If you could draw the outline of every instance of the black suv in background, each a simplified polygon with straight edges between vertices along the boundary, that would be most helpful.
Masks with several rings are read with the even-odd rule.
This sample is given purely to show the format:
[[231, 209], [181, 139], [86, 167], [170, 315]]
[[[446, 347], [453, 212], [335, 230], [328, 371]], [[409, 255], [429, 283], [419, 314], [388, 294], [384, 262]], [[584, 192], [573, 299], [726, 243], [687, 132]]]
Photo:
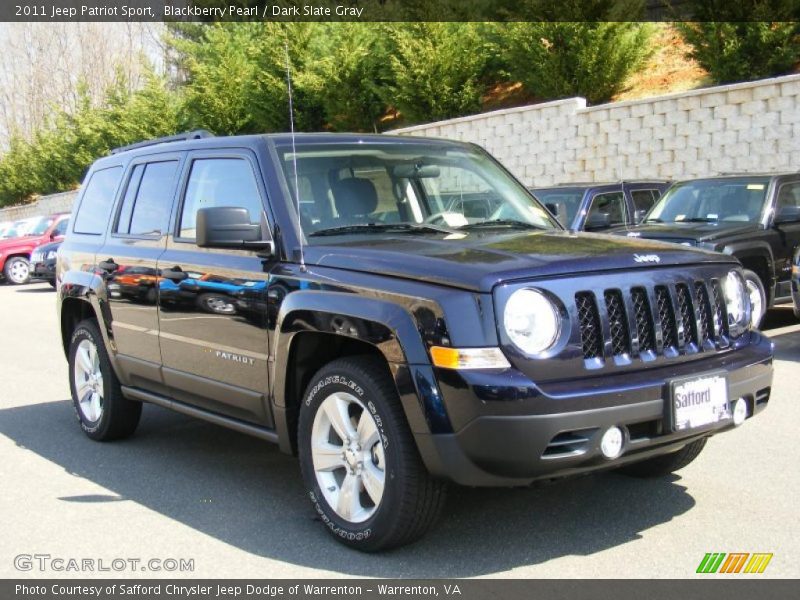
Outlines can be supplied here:
[[368, 552], [405, 544], [422, 536], [440, 513], [447, 481], [473, 486], [519, 486], [535, 481], [617, 467], [634, 476], [663, 475], [684, 467], [698, 455], [710, 436], [742, 424], [768, 405], [772, 378], [772, 343], [750, 325], [750, 306], [740, 265], [733, 257], [672, 244], [568, 232], [503, 167], [477, 146], [440, 140], [370, 135], [284, 134], [222, 138], [191, 134], [122, 148], [92, 165], [75, 205], [71, 228], [58, 257], [60, 327], [76, 414], [83, 431], [94, 441], [122, 438], [135, 432], [144, 402], [156, 404], [274, 442], [285, 452], [297, 454], [308, 497], [325, 528], [343, 543]]
[[62, 242], [61, 240], [40, 246], [31, 253], [30, 264], [30, 275], [32, 279], [47, 281], [51, 286], [56, 287], [56, 266], [57, 252]]
[[551, 187], [530, 188], [532, 192], [565, 227], [572, 230], [601, 231], [617, 226], [637, 224], [642, 219], [669, 186], [670, 182], [658, 180], [638, 180], [613, 183], [582, 183], [567, 184]]
[[673, 185], [638, 226], [615, 229], [613, 233], [634, 237], [665, 241], [717, 251], [735, 257], [742, 263], [753, 310], [753, 325], [757, 326], [769, 306], [792, 302], [791, 287], [792, 258], [800, 242], [800, 173], [732, 175], [683, 181]]

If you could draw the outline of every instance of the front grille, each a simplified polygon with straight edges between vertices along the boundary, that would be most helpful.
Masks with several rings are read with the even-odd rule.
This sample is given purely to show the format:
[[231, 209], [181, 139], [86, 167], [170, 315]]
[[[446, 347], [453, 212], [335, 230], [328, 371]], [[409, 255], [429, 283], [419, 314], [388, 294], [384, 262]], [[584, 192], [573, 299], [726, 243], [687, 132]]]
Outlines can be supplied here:
[[620, 290], [606, 290], [604, 295], [605, 299], [610, 330], [613, 356], [624, 356], [630, 354], [630, 337], [622, 294]]
[[594, 295], [589, 292], [579, 292], [575, 298], [580, 326], [581, 338], [584, 359], [591, 359], [602, 357], [603, 351], [603, 337], [598, 310]]
[[[635, 286], [627, 290], [607, 289], [596, 292], [582, 291], [576, 293], [575, 297], [583, 356], [587, 361], [586, 368], [599, 368], [605, 359], [613, 358], [616, 365], [626, 364], [631, 359], [654, 360], [659, 356], [671, 357], [728, 346], [727, 316], [719, 282], [715, 279], [708, 282], [698, 280], [657, 285], [652, 287]], [[602, 327], [598, 301], [604, 304], [608, 327], [605, 333]], [[622, 362], [619, 357], [631, 357]]]

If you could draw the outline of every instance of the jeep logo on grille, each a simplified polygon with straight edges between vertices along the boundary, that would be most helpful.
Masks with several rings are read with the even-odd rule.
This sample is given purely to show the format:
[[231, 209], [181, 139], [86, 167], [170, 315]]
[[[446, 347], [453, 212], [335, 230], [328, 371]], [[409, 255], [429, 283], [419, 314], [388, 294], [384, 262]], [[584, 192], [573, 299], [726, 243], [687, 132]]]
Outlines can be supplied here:
[[635, 262], [640, 263], [660, 263], [660, 257], [655, 254], [649, 254], [645, 255], [635, 254], [633, 258]]

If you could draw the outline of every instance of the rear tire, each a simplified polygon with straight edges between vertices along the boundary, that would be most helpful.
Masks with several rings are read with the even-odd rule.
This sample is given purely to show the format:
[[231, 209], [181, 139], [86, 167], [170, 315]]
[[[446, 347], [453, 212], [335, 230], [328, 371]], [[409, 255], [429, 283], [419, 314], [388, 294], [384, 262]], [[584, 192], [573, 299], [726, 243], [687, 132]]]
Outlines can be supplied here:
[[683, 468], [696, 459], [706, 444], [708, 438], [702, 438], [688, 444], [676, 452], [648, 459], [622, 467], [617, 470], [623, 474], [639, 478], [661, 477], [670, 474]]
[[301, 404], [298, 431], [298, 445], [301, 470], [308, 494], [320, 519], [337, 541], [355, 549], [368, 552], [385, 550], [411, 543], [424, 535], [436, 521], [445, 500], [445, 484], [429, 475], [419, 455], [392, 380], [385, 365], [374, 356], [337, 359], [314, 374]]
[[70, 386], [75, 412], [82, 429], [89, 438], [98, 441], [106, 441], [128, 437], [135, 431], [140, 419], [142, 407], [140, 402], [129, 400], [122, 395], [120, 383], [113, 370], [102, 337], [95, 321], [85, 320], [78, 324], [71, 337], [69, 352], [69, 370]]
[[754, 328], [758, 328], [766, 312], [768, 303], [764, 285], [760, 278], [755, 272], [745, 269], [743, 273], [745, 279], [746, 291], [750, 297], [753, 314], [751, 321]]
[[11, 285], [21, 285], [27, 283], [30, 279], [30, 265], [27, 259], [20, 256], [16, 256], [8, 259], [5, 264], [3, 270], [5, 278]]

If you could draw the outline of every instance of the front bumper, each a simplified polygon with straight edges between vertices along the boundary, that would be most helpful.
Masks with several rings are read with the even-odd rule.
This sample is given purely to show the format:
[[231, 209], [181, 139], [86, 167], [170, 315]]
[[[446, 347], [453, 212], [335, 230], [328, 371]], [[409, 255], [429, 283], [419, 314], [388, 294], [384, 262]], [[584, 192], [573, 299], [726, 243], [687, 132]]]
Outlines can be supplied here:
[[32, 279], [40, 279], [50, 281], [55, 281], [56, 275], [56, 265], [55, 261], [45, 261], [41, 262], [30, 263], [30, 275]]
[[[517, 371], [492, 372], [464, 371], [437, 372], [444, 403], [454, 425], [454, 433], [416, 434], [417, 443], [427, 467], [433, 474], [464, 485], [479, 486], [525, 485], [538, 479], [548, 479], [615, 467], [679, 449], [690, 442], [734, 427], [731, 419], [689, 431], [673, 432], [667, 412], [668, 380], [713, 372], [724, 372], [727, 376], [729, 401], [744, 397], [748, 407], [748, 419], [757, 414], [768, 404], [773, 372], [772, 361], [773, 345], [764, 335], [753, 331], [748, 345], [734, 352], [680, 364], [612, 376], [567, 382], [541, 389]], [[618, 459], [608, 460], [600, 452], [600, 437], [611, 426], [621, 427], [624, 435], [623, 453]]]

